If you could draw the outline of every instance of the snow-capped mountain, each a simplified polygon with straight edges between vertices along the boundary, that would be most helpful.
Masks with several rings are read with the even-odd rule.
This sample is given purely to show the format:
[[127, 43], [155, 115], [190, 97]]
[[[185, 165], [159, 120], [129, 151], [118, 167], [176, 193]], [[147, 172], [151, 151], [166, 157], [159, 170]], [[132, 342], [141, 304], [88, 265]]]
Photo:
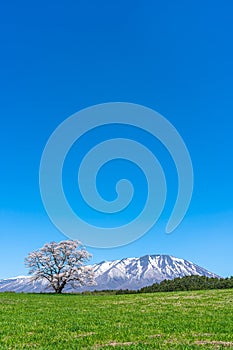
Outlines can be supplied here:
[[[139, 258], [126, 258], [121, 260], [105, 261], [92, 265], [95, 275], [96, 285], [89, 287], [83, 287], [75, 290], [78, 291], [88, 290], [121, 289], [139, 289], [145, 286], [151, 285], [156, 282], [160, 283], [163, 279], [175, 279], [173, 278], [193, 275], [197, 275], [211, 277], [220, 277], [195, 264], [186, 260], [167, 255], [147, 255]], [[8, 291], [23, 292], [32, 292], [39, 293], [45, 291], [50, 291], [45, 289], [45, 282], [37, 281], [32, 282], [30, 276], [18, 276], [18, 277], [0, 280], [0, 292]], [[69, 292], [75, 291], [70, 287], [68, 285], [64, 291]]]

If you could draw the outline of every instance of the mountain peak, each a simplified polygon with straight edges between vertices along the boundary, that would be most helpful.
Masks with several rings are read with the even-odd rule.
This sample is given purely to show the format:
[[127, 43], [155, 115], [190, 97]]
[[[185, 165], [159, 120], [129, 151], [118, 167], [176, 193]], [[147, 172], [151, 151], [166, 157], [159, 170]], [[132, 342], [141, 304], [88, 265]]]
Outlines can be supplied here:
[[[137, 258], [124, 258], [120, 260], [104, 261], [92, 265], [95, 274], [97, 285], [89, 287], [80, 287], [76, 291], [114, 289], [132, 289], [136, 290], [154, 283], [159, 283], [165, 279], [172, 279], [186, 276], [195, 275], [220, 278], [216, 274], [212, 273], [201, 267], [189, 261], [169, 255], [160, 255], [145, 255]], [[32, 282], [29, 276], [18, 276], [18, 277], [0, 280], [0, 292], [6, 291], [25, 292], [41, 292], [45, 291], [46, 281], [36, 281]], [[68, 286], [65, 290], [67, 292], [75, 291]]]

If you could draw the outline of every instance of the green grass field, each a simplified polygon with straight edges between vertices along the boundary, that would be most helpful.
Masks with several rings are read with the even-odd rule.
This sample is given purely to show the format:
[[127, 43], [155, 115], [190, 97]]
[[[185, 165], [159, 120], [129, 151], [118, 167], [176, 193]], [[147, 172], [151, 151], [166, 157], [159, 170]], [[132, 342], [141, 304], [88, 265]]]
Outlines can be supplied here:
[[76, 349], [187, 349], [233, 349], [233, 290], [212, 290], [210, 291], [179, 292], [130, 295], [42, 295], [6, 293], [0, 294], [0, 349], [49, 349], [53, 350]]

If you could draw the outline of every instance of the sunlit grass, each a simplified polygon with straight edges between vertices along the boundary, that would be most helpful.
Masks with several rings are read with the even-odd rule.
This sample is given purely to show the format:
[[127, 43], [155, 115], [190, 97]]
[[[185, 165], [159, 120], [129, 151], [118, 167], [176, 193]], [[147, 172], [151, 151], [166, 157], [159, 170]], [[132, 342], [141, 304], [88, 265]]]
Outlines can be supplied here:
[[222, 348], [233, 349], [233, 290], [212, 290], [210, 291], [180, 292], [130, 295], [47, 295], [4, 293], [0, 294], [0, 349], [76, 349], [224, 349]]

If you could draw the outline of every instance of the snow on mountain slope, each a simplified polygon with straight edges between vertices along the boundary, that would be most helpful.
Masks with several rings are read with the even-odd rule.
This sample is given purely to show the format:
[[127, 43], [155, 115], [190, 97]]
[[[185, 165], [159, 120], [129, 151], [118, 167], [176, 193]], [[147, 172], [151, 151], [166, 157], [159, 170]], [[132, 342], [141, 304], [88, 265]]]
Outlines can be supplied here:
[[[95, 273], [95, 277], [97, 285], [89, 287], [83, 287], [75, 290], [78, 291], [88, 290], [119, 289], [139, 289], [142, 287], [150, 285], [156, 282], [160, 283], [163, 279], [173, 279], [177, 277], [181, 277], [191, 275], [197, 275], [211, 277], [220, 277], [215, 274], [208, 271], [201, 267], [186, 260], [167, 255], [148, 255], [138, 258], [126, 258], [121, 260], [105, 261], [92, 265]], [[37, 281], [32, 282], [29, 276], [18, 276], [18, 277], [0, 280], [0, 292], [8, 291], [23, 292], [33, 292], [38, 293], [51, 290], [45, 290], [45, 282]], [[75, 291], [71, 287], [67, 287], [64, 291], [69, 292]]]

